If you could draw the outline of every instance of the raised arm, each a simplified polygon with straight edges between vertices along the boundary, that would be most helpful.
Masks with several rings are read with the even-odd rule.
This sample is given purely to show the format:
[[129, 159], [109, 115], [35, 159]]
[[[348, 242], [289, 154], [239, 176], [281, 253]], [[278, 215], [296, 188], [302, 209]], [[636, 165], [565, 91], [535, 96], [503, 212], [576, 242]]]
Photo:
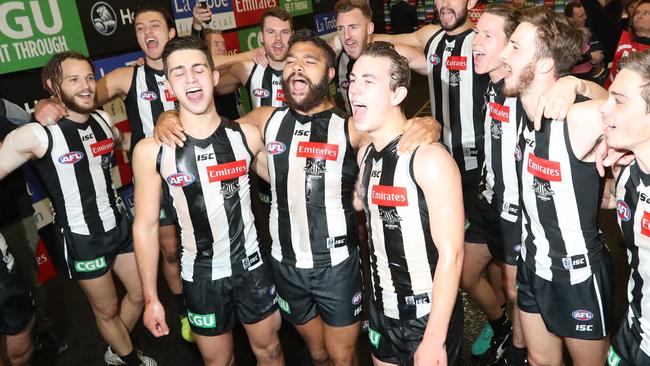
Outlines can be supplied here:
[[117, 97], [125, 98], [131, 86], [134, 71], [134, 67], [122, 67], [112, 71], [99, 80], [97, 81], [96, 92], [96, 97], [97, 105], [102, 105]]
[[429, 214], [429, 224], [433, 241], [438, 252], [438, 260], [434, 274], [431, 310], [422, 341], [415, 354], [415, 365], [427, 365], [446, 364], [445, 342], [449, 324], [457, 297], [463, 260], [464, 223], [463, 204], [460, 175], [455, 163], [441, 144], [434, 144], [421, 147], [416, 153], [413, 168], [416, 182], [424, 194]]
[[408, 60], [410, 69], [422, 75], [428, 75], [427, 61], [422, 48], [418, 48], [406, 45], [400, 44], [395, 44], [395, 48], [397, 52]]
[[417, 48], [424, 49], [429, 39], [440, 29], [439, 25], [430, 24], [423, 27], [414, 32], [396, 35], [376, 34], [373, 36], [373, 40], [378, 41], [384, 41], [396, 44], [401, 44], [411, 46]]
[[135, 220], [133, 226], [133, 235], [136, 258], [145, 300], [145, 308], [143, 318], [144, 324], [156, 338], [170, 333], [165, 320], [165, 312], [157, 293], [157, 277], [159, 253], [159, 244], [158, 237], [159, 223], [160, 201], [162, 194], [162, 181], [156, 170], [156, 160], [159, 147], [152, 138], [145, 138], [136, 145], [133, 156], [133, 169], [135, 185]]
[[0, 179], [2, 179], [7, 175], [31, 159], [43, 157], [47, 150], [48, 144], [48, 140], [47, 135], [43, 128], [36, 123], [30, 123], [19, 128], [8, 134], [0, 146]]
[[275, 110], [275, 107], [266, 106], [262, 106], [254, 109], [250, 112], [236, 120], [238, 122], [241, 124], [251, 124], [257, 127], [261, 137], [263, 142], [264, 130], [267, 122], [270, 117]]

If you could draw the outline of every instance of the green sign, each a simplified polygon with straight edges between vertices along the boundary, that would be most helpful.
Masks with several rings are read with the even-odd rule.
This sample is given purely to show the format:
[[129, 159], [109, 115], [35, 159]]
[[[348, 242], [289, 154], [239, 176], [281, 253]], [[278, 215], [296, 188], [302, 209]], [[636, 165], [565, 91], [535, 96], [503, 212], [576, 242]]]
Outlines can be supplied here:
[[312, 13], [312, 0], [280, 0], [280, 6], [282, 7], [293, 16], [298, 16]]
[[84, 261], [74, 261], [75, 272], [92, 272], [108, 267], [104, 256], [97, 258], [92, 260]]
[[0, 3], [0, 74], [40, 67], [44, 65], [53, 55], [68, 50], [73, 50], [88, 55], [88, 51], [85, 42], [75, 2], [70, 0], [13, 0], [8, 1], [4, 0]]
[[244, 29], [237, 32], [240, 46], [240, 52], [245, 52], [257, 48], [261, 46], [261, 35], [260, 31], [261, 31], [260, 27], [254, 27], [250, 28]]

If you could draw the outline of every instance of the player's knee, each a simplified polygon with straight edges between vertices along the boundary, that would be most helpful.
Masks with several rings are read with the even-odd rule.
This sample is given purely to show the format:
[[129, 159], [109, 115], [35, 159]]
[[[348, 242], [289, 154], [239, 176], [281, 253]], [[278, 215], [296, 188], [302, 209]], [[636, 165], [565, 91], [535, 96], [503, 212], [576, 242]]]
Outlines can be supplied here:
[[334, 349], [328, 351], [331, 364], [335, 366], [346, 366], [353, 365], [354, 355], [354, 346], [351, 347], [345, 346], [341, 347], [337, 347]]
[[33, 352], [33, 345], [31, 341], [26, 341], [21, 344], [8, 350], [7, 353], [10, 365], [29, 365]]
[[270, 363], [279, 359], [282, 355], [282, 350], [280, 342], [278, 337], [274, 337], [269, 343], [261, 347], [255, 347], [254, 350], [255, 355], [259, 363]]
[[463, 290], [467, 292], [473, 289], [478, 283], [478, 279], [474, 276], [470, 275], [465, 272], [464, 271], [461, 275], [460, 285], [462, 290]]
[[530, 364], [536, 366], [556, 366], [561, 364], [552, 359], [549, 355], [543, 352], [540, 352], [536, 350], [531, 350], [529, 347], [527, 357]]
[[506, 288], [506, 297], [507, 295], [509, 301], [513, 304], [517, 304], [517, 291], [516, 286], [512, 286], [508, 285]]
[[[177, 251], [175, 250], [168, 249], [169, 247], [165, 245], [162, 245], [162, 241], [161, 244], [161, 249], [165, 263], [171, 264], [178, 263], [179, 259], [179, 257]], [[175, 245], [170, 245], [173, 246]]]
[[95, 315], [98, 321], [109, 322], [115, 320], [119, 315], [119, 308], [117, 300], [108, 304], [93, 307]]
[[330, 360], [328, 352], [323, 348], [321, 349], [310, 349], [310, 354], [314, 363], [319, 364], [323, 364], [329, 361]]

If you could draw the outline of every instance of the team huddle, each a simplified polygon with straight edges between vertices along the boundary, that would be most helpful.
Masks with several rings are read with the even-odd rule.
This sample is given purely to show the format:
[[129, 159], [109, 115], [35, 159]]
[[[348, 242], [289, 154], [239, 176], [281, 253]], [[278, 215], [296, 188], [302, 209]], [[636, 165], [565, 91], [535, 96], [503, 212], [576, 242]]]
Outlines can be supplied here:
[[[339, 0], [336, 4], [337, 38], [324, 39], [307, 29], [294, 30], [289, 13], [277, 7], [261, 16], [262, 50], [234, 55], [212, 54], [205, 41], [195, 36], [178, 37], [165, 10], [143, 7], [135, 15], [136, 38], [145, 55], [145, 65], [118, 69], [96, 81], [91, 60], [71, 50], [54, 56], [43, 69], [43, 85], [54, 98], [38, 102], [34, 117], [42, 123], [29, 123], [8, 134], [0, 147], [0, 179], [29, 161], [41, 177], [51, 198], [66, 264], [65, 274], [79, 283], [94, 312], [100, 333], [109, 346], [103, 358], [108, 365], [157, 365], [156, 361], [134, 347], [129, 334], [142, 315], [146, 327], [156, 338], [170, 333], [157, 288], [159, 263], [180, 311], [183, 338], [196, 342], [206, 365], [231, 365], [234, 361], [232, 328], [242, 322], [258, 365], [285, 365], [279, 334], [282, 318], [292, 324], [304, 340], [315, 365], [356, 365], [355, 347], [365, 318], [374, 365], [454, 365], [459, 357], [464, 319], [459, 290], [465, 291], [484, 312], [493, 335], [488, 348], [476, 361], [479, 365], [564, 365], [563, 346], [575, 365], [650, 365], [647, 288], [649, 235], [647, 205], [650, 182], [645, 145], [650, 139], [650, 52], [629, 53], [609, 90], [567, 74], [581, 55], [585, 35], [564, 16], [542, 6], [523, 11], [504, 5], [488, 6], [475, 25], [466, 16], [477, 0], [436, 1], [441, 23], [400, 35], [375, 35], [369, 4], [362, 0]], [[600, 208], [616, 208], [631, 264], [627, 313], [618, 331], [612, 328], [613, 266], [596, 221]], [[111, 165], [116, 149], [129, 149], [135, 184], [135, 217], [131, 224], [112, 184]], [[427, 75], [433, 118], [407, 120], [404, 113], [413, 71]], [[254, 110], [234, 120], [221, 114], [214, 96], [233, 93], [241, 85], [249, 92]], [[99, 105], [119, 96], [125, 100], [132, 133], [123, 137]], [[12, 262], [0, 235], [0, 280], [11, 280]], [[32, 313], [13, 320], [8, 336], [32, 326]], [[371, 289], [363, 289], [362, 267], [363, 260], [369, 260]], [[197, 5], [193, 13], [198, 29], [211, 12]], [[117, 300], [113, 272], [126, 288], [124, 299]], [[612, 165], [614, 179], [601, 179], [602, 165]], [[368, 237], [369, 259], [360, 255], [361, 237]], [[12, 299], [29, 303], [29, 293], [16, 293]]]

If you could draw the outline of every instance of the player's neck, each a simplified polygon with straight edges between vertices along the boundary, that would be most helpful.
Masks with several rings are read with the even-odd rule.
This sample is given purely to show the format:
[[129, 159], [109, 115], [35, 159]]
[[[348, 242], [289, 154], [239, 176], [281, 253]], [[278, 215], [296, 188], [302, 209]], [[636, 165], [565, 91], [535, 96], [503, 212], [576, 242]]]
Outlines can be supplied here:
[[89, 118], [90, 114], [88, 113], [81, 113], [73, 111], [69, 108], [68, 109], [68, 115], [66, 118], [71, 121], [78, 123], [85, 123]]
[[162, 71], [164, 67], [163, 64], [162, 58], [155, 60], [148, 58], [146, 58], [146, 61], [145, 61], [147, 65], [148, 66], [155, 70]]
[[325, 98], [324, 102], [315, 107], [310, 110], [301, 110], [296, 108], [292, 108], [301, 115], [311, 115], [319, 113], [329, 109], [333, 108], [334, 106], [330, 100], [328, 99], [330, 98]]
[[469, 29], [472, 29], [474, 26], [470, 19], [469, 20], [469, 16], [464, 23], [460, 26], [452, 30], [446, 30], [445, 33], [452, 36], [460, 34], [464, 32]]
[[525, 111], [529, 119], [532, 120], [537, 109], [540, 96], [550, 89], [557, 79], [554, 75], [550, 73], [540, 74], [536, 75], [532, 82], [524, 93], [520, 94], [520, 98]]
[[488, 73], [489, 76], [492, 83], [495, 84], [501, 80], [505, 77], [506, 73], [505, 67], [503, 65]]
[[407, 121], [405, 116], [399, 107], [397, 107], [384, 115], [380, 124], [380, 128], [376, 130], [368, 132], [372, 142], [376, 150], [379, 151], [383, 149], [392, 141], [403, 132], [403, 128]]
[[197, 139], [204, 139], [211, 135], [217, 128], [221, 122], [221, 118], [217, 112], [214, 104], [212, 103], [206, 112], [199, 114], [195, 114], [181, 106], [179, 113], [179, 117], [184, 130], [186, 134]]
[[632, 151], [638, 164], [641, 171], [647, 174], [650, 174], [650, 142], [646, 141], [646, 142], [634, 148]]
[[269, 67], [270, 67], [275, 70], [282, 71], [284, 68], [286, 63], [286, 59], [282, 61], [276, 61], [269, 58], [268, 59]]

